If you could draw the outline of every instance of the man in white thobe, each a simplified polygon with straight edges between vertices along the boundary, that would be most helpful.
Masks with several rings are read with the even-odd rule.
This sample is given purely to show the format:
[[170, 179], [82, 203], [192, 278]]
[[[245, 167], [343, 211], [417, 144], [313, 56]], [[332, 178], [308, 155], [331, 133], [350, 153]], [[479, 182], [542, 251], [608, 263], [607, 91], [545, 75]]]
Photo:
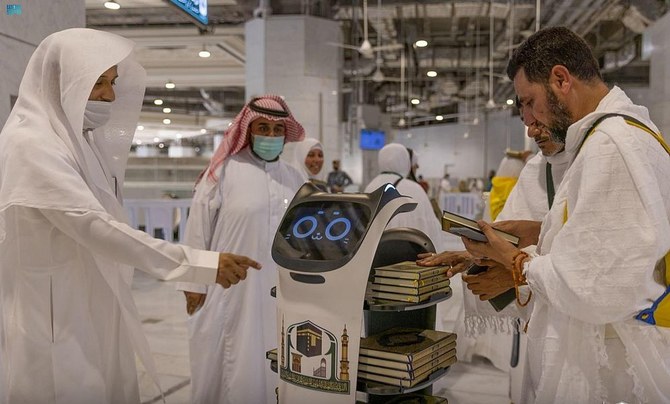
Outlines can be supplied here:
[[36, 49], [29, 62], [22, 80], [17, 101], [0, 136], [0, 325], [2, 361], [0, 403], [119, 404], [140, 402], [135, 357], [136, 353], [157, 384], [157, 374], [131, 293], [131, 283], [135, 266], [160, 279], [208, 283], [218, 281], [227, 287], [245, 277], [247, 265], [258, 265], [247, 258], [198, 250], [156, 239], [127, 225], [120, 194], [126, 161], [139, 115], [144, 92], [144, 71], [132, 58], [133, 42], [113, 34], [87, 29], [70, 29], [50, 35]]
[[187, 300], [197, 302], [190, 305], [191, 316], [188, 321], [191, 371], [192, 375], [192, 400], [193, 404], [226, 403], [276, 403], [277, 374], [272, 371], [264, 353], [277, 347], [276, 301], [269, 293], [277, 282], [277, 266], [271, 258], [271, 248], [278, 225], [295, 193], [304, 182], [302, 175], [293, 167], [278, 159], [285, 142], [302, 141], [305, 130], [293, 117], [283, 99], [271, 94], [251, 100], [236, 117], [196, 188], [187, 224], [185, 243], [198, 248], [252, 255], [263, 265], [264, 271], [250, 273], [239, 289], [232, 293], [219, 287], [195, 288], [185, 285], [181, 288], [198, 293], [187, 293]]
[[[670, 159], [657, 136], [658, 130], [650, 120], [646, 108], [635, 105], [618, 87], [608, 88], [602, 80], [597, 63], [586, 43], [574, 33], [564, 27], [552, 27], [537, 32], [516, 49], [507, 68], [523, 108], [524, 122], [531, 125], [537, 121], [547, 126], [556, 137], [565, 132], [566, 153], [571, 154], [571, 163], [558, 189], [551, 209], [542, 224], [536, 254], [525, 255], [509, 243], [496, 236], [488, 224], [479, 222], [490, 242], [482, 243], [464, 240], [469, 252], [478, 257], [488, 257], [517, 276], [518, 286], [526, 284], [529, 291], [529, 310], [527, 362], [522, 402], [548, 403], [627, 402], [659, 403], [670, 401], [670, 329], [637, 320], [635, 316], [662, 295], [666, 287], [654, 278], [655, 267], [670, 249], [670, 182]], [[641, 124], [631, 124], [618, 115], [597, 121], [611, 113], [628, 115]]]

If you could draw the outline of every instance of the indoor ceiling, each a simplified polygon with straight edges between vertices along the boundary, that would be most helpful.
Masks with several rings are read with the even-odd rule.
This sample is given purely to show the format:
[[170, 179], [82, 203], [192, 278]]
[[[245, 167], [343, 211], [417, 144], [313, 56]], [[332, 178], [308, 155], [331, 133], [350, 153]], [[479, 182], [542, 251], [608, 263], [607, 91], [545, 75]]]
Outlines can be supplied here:
[[[366, 38], [363, 14], [367, 15], [367, 38], [373, 47], [383, 47], [366, 55], [354, 49], [344, 49], [344, 59], [342, 91], [345, 105], [360, 103], [377, 104], [397, 121], [402, 118], [415, 124], [435, 123], [435, 116], [456, 116], [464, 112], [501, 108], [513, 93], [511, 84], [503, 74], [511, 50], [539, 27], [565, 25], [582, 35], [592, 46], [610, 83], [648, 86], [649, 65], [640, 58], [641, 32], [669, 9], [669, 2], [664, 0], [543, 0], [447, 1], [357, 0], [208, 0], [210, 27], [206, 32], [196, 27], [187, 16], [164, 0], [116, 0], [122, 7], [118, 10], [104, 9], [103, 0], [86, 0], [87, 27], [108, 30], [137, 41], [139, 62], [147, 69], [148, 79], [142, 121], [147, 126], [162, 131], [164, 137], [198, 135], [203, 128], [209, 131], [221, 131], [244, 103], [245, 63], [244, 22], [254, 17], [272, 14], [308, 14], [340, 21], [346, 43], [358, 48]], [[207, 58], [197, 57], [204, 48], [212, 55]], [[175, 89], [165, 89], [168, 80], [176, 84]], [[427, 41], [427, 47], [417, 47], [417, 40]], [[154, 105], [156, 98], [163, 99], [163, 105]], [[169, 126], [161, 122], [167, 117], [172, 120]], [[413, 97], [420, 101], [416, 106], [410, 102]], [[172, 109], [170, 115], [163, 112], [165, 107]]]

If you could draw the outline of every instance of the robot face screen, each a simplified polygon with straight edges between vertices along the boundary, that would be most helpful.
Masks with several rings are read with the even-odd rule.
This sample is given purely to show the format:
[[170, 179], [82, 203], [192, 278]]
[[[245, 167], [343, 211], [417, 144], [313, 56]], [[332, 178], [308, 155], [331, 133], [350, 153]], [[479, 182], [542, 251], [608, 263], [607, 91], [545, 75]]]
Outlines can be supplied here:
[[315, 260], [333, 260], [340, 259], [356, 251], [369, 223], [371, 213], [367, 206], [351, 202], [308, 202], [294, 207], [288, 212], [280, 226], [279, 233], [285, 242], [280, 244], [280, 254], [294, 259]]

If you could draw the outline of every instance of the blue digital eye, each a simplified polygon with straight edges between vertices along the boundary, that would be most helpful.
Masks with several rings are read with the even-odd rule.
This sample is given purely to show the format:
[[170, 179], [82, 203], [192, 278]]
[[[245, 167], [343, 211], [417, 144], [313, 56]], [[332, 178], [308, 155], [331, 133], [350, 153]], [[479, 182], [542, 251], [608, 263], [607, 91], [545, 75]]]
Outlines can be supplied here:
[[[294, 236], [300, 239], [305, 238], [311, 235], [317, 227], [317, 221], [315, 217], [311, 216], [307, 216], [300, 219], [294, 224], [293, 228], [293, 232]], [[306, 222], [310, 222], [305, 226], [309, 228], [305, 231], [301, 231], [299, 227]]]
[[[351, 223], [349, 219], [342, 217], [334, 220], [326, 227], [325, 234], [327, 239], [331, 241], [337, 241], [347, 236], [351, 229]], [[334, 230], [338, 233], [333, 235], [333, 227], [339, 224], [344, 225], [344, 230], [340, 231], [339, 226]]]

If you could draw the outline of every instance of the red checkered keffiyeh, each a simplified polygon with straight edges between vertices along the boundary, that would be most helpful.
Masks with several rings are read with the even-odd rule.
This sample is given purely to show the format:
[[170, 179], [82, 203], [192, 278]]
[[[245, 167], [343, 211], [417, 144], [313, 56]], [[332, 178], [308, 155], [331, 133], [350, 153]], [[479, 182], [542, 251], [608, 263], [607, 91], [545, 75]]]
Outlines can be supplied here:
[[[235, 118], [232, 124], [225, 134], [222, 142], [211, 159], [208, 167], [204, 172], [208, 182], [217, 183], [219, 178], [218, 171], [227, 157], [237, 154], [250, 143], [249, 127], [252, 121], [260, 117], [274, 121], [281, 120], [285, 123], [285, 142], [294, 142], [303, 140], [305, 132], [301, 124], [296, 121], [284, 100], [276, 95], [263, 95], [249, 101]], [[202, 174], [198, 181], [202, 180]]]

